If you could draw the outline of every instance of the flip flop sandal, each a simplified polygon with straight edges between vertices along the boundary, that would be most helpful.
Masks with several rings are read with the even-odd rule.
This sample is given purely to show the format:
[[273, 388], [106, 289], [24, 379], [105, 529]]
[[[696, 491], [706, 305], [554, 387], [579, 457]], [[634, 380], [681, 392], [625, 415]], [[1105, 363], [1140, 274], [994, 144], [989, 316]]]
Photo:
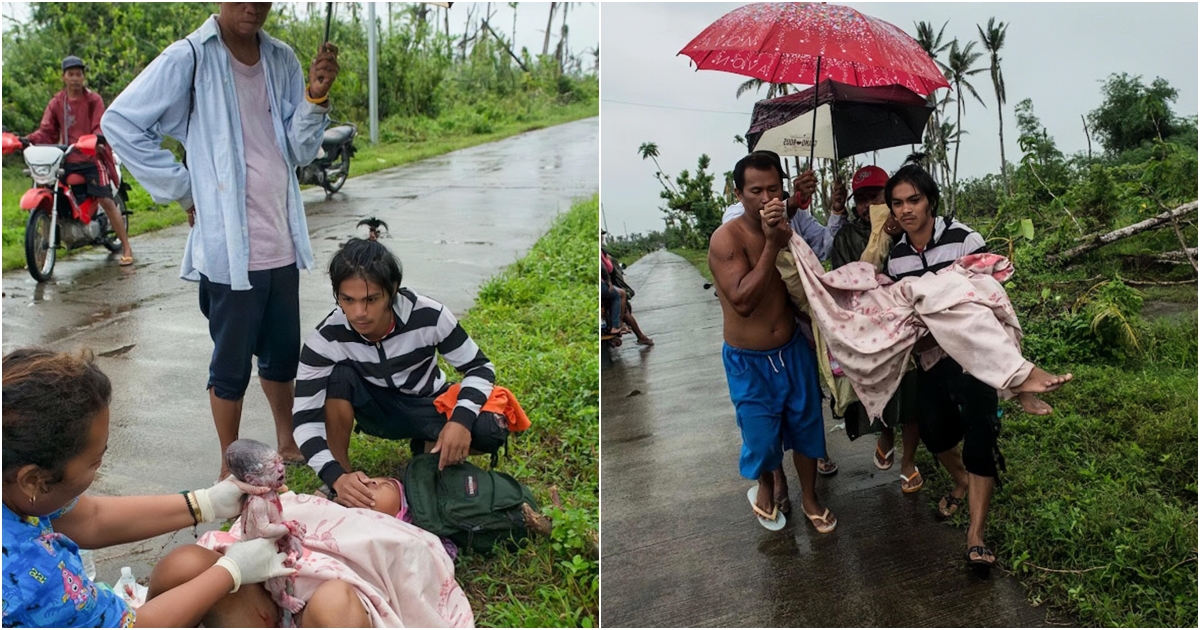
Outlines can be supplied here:
[[[811, 515], [806, 512], [804, 513], [818, 533], [825, 534], [832, 532], [836, 528], [837, 522], [836, 517], [832, 517], [829, 509], [827, 507], [823, 514], [819, 516], [815, 516]], [[825, 523], [822, 527], [817, 524], [818, 520]]]
[[[818, 458], [817, 465], [817, 473], [823, 476], [830, 476], [836, 474], [838, 471], [838, 465], [833, 460], [825, 458]], [[823, 463], [828, 467], [825, 468], [821, 467]]]
[[[908, 477], [902, 474], [900, 476], [903, 482], [902, 487], [902, 492], [906, 494], [914, 493], [920, 490], [923, 486], [924, 481], [919, 470], [914, 467], [914, 472], [912, 476]], [[907, 483], [907, 487], [903, 485]]]
[[133, 256], [122, 256], [119, 260], [119, 266], [128, 266], [133, 264], [134, 260]]
[[889, 470], [894, 464], [894, 455], [895, 449], [894, 447], [885, 453], [882, 450], [877, 443], [874, 458], [874, 463], [877, 468], [881, 470]]
[[[973, 546], [968, 549], [966, 556], [968, 564], [974, 567], [983, 567], [990, 568], [994, 566], [996, 562], [994, 553], [985, 546]], [[990, 556], [994, 559], [990, 561], [982, 559], [986, 556]], [[976, 554], [980, 557], [974, 558], [970, 557], [972, 553]]]
[[752, 509], [759, 523], [766, 529], [772, 531], [780, 531], [786, 524], [786, 517], [780, 511], [778, 506], [774, 506], [772, 513], [766, 513], [756, 505], [758, 485], [754, 485], [748, 490], [747, 497], [751, 503]]
[[[948, 518], [952, 516], [956, 513], [963, 503], [963, 499], [954, 497], [951, 493], [946, 493], [939, 502], [938, 511], [943, 517]], [[946, 506], [945, 512], [941, 506], [941, 502], [945, 502]]]

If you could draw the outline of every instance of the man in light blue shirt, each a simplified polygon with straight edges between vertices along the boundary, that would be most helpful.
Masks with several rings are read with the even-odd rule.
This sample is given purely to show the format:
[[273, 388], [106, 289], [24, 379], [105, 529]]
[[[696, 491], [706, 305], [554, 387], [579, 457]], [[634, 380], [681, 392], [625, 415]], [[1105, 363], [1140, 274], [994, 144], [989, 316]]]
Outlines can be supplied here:
[[[274, 415], [280, 454], [287, 460], [304, 460], [292, 437], [291, 407], [300, 349], [298, 271], [315, 267], [295, 169], [316, 158], [328, 120], [328, 92], [338, 73], [336, 46], [325, 44], [308, 69], [307, 83], [293, 49], [261, 31], [271, 8], [269, 3], [220, 3], [220, 11], [184, 39], [169, 46], [117, 97], [100, 122], [107, 138], [124, 159], [127, 168], [158, 203], [178, 202], [189, 214], [189, 231], [180, 277], [200, 283], [199, 297], [214, 343], [208, 385], [210, 402], [222, 451], [238, 438], [242, 401], [250, 380], [252, 356], [257, 356], [261, 384]], [[160, 145], [166, 135], [181, 141], [186, 151], [186, 166]]]

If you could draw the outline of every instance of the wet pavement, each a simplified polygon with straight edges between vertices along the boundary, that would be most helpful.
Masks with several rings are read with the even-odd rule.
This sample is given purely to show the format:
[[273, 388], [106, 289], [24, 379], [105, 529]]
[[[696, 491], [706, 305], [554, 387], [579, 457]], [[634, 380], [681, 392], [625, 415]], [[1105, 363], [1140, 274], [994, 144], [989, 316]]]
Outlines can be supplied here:
[[[177, 278], [188, 227], [183, 225], [132, 238], [136, 264], [122, 269], [105, 251], [86, 251], [57, 263], [52, 281], [37, 285], [23, 269], [3, 274], [3, 351], [41, 343], [62, 350], [90, 346], [114, 384], [109, 449], [91, 492], [112, 495], [168, 493], [211, 485], [219, 470], [219, 447], [205, 389], [212, 344], [198, 304], [197, 285]], [[304, 191], [310, 234], [317, 270], [300, 275], [302, 336], [335, 307], [327, 274], [321, 271], [341, 242], [352, 236], [366, 236], [366, 228], [354, 224], [372, 214], [390, 225], [384, 243], [402, 259], [406, 286], [439, 300], [460, 316], [471, 306], [480, 285], [522, 256], [573, 202], [591, 197], [598, 189], [598, 119], [593, 118], [528, 133], [351, 180], [328, 202], [320, 190]], [[124, 563], [135, 567], [135, 575], [148, 576], [148, 564], [173, 545], [193, 541], [190, 530], [140, 544], [98, 551], [99, 579], [112, 583]], [[245, 398], [241, 436], [275, 444], [272, 416], [255, 374]]]
[[[754, 482], [741, 478], [736, 464], [741, 443], [721, 361], [722, 325], [720, 305], [700, 274], [684, 259], [661, 250], [639, 260], [625, 272], [637, 294], [633, 302], [639, 325], [657, 344], [652, 347], [635, 346], [631, 335], [602, 361], [602, 624], [606, 627], [674, 626], [817, 627], [1021, 627], [1050, 625], [1046, 611], [1029, 605], [1018, 582], [996, 570], [986, 580], [969, 571], [964, 561], [965, 531], [941, 523], [926, 490], [910, 495], [901, 494], [897, 463], [890, 471], [877, 471], [872, 462], [874, 439], [868, 436], [851, 443], [840, 429], [827, 434], [827, 450], [841, 468], [836, 476], [818, 479], [818, 496], [840, 521], [833, 534], [817, 534], [801, 515], [798, 483], [790, 456], [785, 458], [794, 512], [783, 531], [769, 533], [754, 520], [745, 492]], [[826, 431], [834, 427], [826, 409]]]

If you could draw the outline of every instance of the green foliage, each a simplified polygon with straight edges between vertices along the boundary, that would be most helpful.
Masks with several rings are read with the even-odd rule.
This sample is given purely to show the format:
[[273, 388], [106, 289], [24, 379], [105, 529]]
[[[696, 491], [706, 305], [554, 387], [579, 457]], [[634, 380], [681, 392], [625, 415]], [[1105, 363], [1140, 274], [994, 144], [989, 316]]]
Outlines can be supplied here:
[[1169, 105], [1177, 99], [1178, 91], [1170, 86], [1165, 79], [1157, 78], [1148, 86], [1144, 85], [1140, 76], [1131, 76], [1126, 73], [1112, 74], [1102, 89], [1106, 99], [1101, 106], [1087, 115], [1089, 121], [1107, 152], [1114, 156], [1156, 139], [1161, 141], [1170, 138], [1186, 126], [1179, 123]]
[[[598, 623], [599, 566], [596, 555], [598, 519], [599, 367], [595, 322], [597, 199], [577, 204], [558, 220], [524, 257], [483, 286], [473, 307], [460, 321], [496, 366], [498, 382], [516, 393], [534, 425], [528, 431], [510, 438], [511, 451], [500, 460], [499, 468], [530, 486], [555, 523], [550, 540], [535, 539], [517, 551], [498, 550], [493, 556], [463, 555], [456, 573], [472, 604], [478, 626], [595, 627]], [[350, 450], [355, 466], [371, 475], [396, 475], [408, 463], [408, 446], [355, 434]], [[309, 468], [289, 468], [289, 486], [299, 492], [310, 492], [320, 485]]]
[[1072, 366], [1076, 379], [1052, 398], [1056, 413], [1046, 418], [1006, 413], [1001, 443], [1008, 465], [1004, 488], [993, 501], [989, 534], [998, 553], [1031, 590], [1034, 600], [1070, 609], [1084, 626], [1189, 626], [1195, 622], [1197, 611], [1195, 538], [1196, 510], [1196, 368], [1135, 371], [1113, 367]]

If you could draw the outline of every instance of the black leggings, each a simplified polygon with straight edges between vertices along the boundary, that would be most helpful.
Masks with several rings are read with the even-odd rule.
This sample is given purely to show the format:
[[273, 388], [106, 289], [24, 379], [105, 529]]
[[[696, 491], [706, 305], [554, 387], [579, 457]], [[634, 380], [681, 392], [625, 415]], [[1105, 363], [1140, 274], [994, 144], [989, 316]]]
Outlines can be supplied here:
[[918, 370], [919, 426], [921, 438], [929, 451], [937, 455], [951, 449], [961, 441], [963, 445], [962, 458], [967, 472], [980, 476], [997, 478], [999, 488], [999, 471], [1004, 469], [1004, 461], [998, 446], [999, 427], [997, 391], [964, 372], [960, 365], [949, 357], [945, 357], [927, 371]]

